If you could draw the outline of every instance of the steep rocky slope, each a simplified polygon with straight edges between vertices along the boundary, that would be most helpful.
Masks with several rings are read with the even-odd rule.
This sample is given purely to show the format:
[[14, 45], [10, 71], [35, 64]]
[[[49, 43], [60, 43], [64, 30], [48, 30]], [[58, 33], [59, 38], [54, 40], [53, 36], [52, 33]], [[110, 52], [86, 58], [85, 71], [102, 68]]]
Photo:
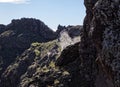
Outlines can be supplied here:
[[[78, 73], [77, 70], [78, 69], [77, 64], [79, 64], [79, 62], [75, 60], [79, 57], [79, 52], [78, 47], [79, 49], [79, 43], [76, 44], [72, 46], [68, 46], [67, 48], [62, 51], [62, 55], [60, 56], [59, 56], [61, 53], [61, 48], [58, 41], [56, 40], [45, 43], [32, 43], [30, 48], [25, 51], [20, 57], [18, 57], [14, 63], [10, 65], [2, 75], [1, 79], [1, 83], [0, 86], [3, 87], [9, 87], [9, 85], [12, 87], [31, 87], [29, 86], [36, 87], [49, 87], [47, 86], [53, 87], [51, 86], [58, 87], [71, 87], [75, 86], [74, 82], [75, 84], [76, 82], [76, 86], [79, 86], [79, 81], [80, 83], [79, 75], [77, 79], [75, 78]], [[57, 67], [60, 66], [66, 66], [63, 68]], [[74, 61], [76, 62], [74, 63], [70, 64]], [[70, 55], [67, 54], [72, 54]], [[60, 59], [63, 58], [62, 60]], [[61, 60], [56, 60], [59, 59]], [[70, 51], [71, 50], [73, 51]], [[77, 52], [74, 52], [75, 51]], [[67, 56], [64, 56], [65, 55]], [[74, 60], [73, 58], [74, 57]], [[64, 62], [61, 62], [62, 61]]]
[[[69, 26], [69, 28], [63, 28], [63, 30], [58, 33], [59, 32], [54, 32], [48, 29], [47, 31], [44, 31], [44, 28], [45, 27], [45, 29], [48, 28], [48, 27], [43, 26], [39, 30], [39, 27], [35, 26], [33, 22], [40, 21], [35, 19], [30, 19], [22, 18], [24, 19], [17, 20], [13, 20], [11, 24], [7, 26], [5, 30], [1, 35], [0, 40], [2, 41], [1, 44], [4, 42], [4, 45], [1, 45], [2, 47], [1, 51], [4, 51], [7, 55], [3, 54], [1, 57], [2, 61], [1, 62], [1, 71], [4, 69], [5, 63], [6, 62], [8, 66], [5, 70], [1, 75], [0, 82], [0, 87], [27, 87], [31, 85], [34, 86], [40, 85], [43, 87], [49, 85], [53, 86], [64, 85], [63, 82], [66, 78], [66, 82], [64, 83], [67, 85], [69, 81], [67, 81], [68, 78], [70, 78], [69, 73], [69, 72], [56, 66], [55, 64], [57, 59], [61, 53], [62, 49], [63, 50], [61, 42], [62, 43], [66, 44], [64, 45], [67, 46], [72, 44], [67, 41], [64, 43], [64, 40], [70, 39], [72, 43], [73, 44], [80, 41], [80, 32], [82, 28], [81, 26]], [[26, 43], [23, 44], [22, 45], [18, 39], [21, 37], [27, 34], [29, 36], [21, 38], [21, 41], [24, 41], [25, 38]], [[16, 56], [15, 57], [16, 52], [15, 51], [16, 51], [20, 52], [19, 49], [20, 49], [22, 48], [24, 49]], [[73, 40], [74, 38], [78, 38], [77, 41]], [[12, 35], [11, 32], [14, 32], [15, 35]], [[8, 50], [8, 48], [12, 48], [10, 49], [14, 51], [12, 51]], [[2, 59], [4, 55], [5, 55], [4, 60]], [[7, 43], [7, 41], [9, 41], [8, 45], [6, 45]], [[33, 26], [36, 27], [37, 28], [32, 28]], [[22, 28], [23, 27], [23, 30], [19, 30]], [[69, 37], [64, 37], [64, 35], [67, 36]], [[25, 28], [24, 29], [25, 26], [29, 28]], [[2, 34], [3, 36], [5, 38], [2, 38]], [[51, 36], [52, 34], [54, 37], [54, 38]], [[6, 50], [5, 52], [3, 49], [3, 48]], [[56, 39], [57, 40], [52, 40], [52, 39]], [[13, 57], [13, 59], [9, 58], [12, 57]], [[70, 31], [74, 31], [73, 33]], [[48, 36], [45, 35], [48, 34]], [[17, 39], [18, 42], [16, 42]], [[17, 34], [15, 33], [18, 32]], [[38, 39], [36, 38], [39, 37]], [[29, 47], [30, 44], [30, 49]], [[31, 28], [30, 26], [31, 24]], [[12, 25], [12, 29], [11, 27]], [[64, 33], [65, 31], [65, 35]], [[14, 41], [13, 39], [14, 37]], [[9, 51], [9, 55], [8, 53]]]
[[[24, 52], [20, 57], [18, 57], [14, 63], [10, 65], [9, 66], [2, 75], [1, 79], [1, 83], [0, 86], [3, 87], [9, 87], [7, 86], [11, 85], [11, 87], [23, 87], [36, 86], [41, 87], [52, 86], [56, 87], [61, 86], [69, 87], [68, 84], [70, 84], [71, 81], [71, 76], [69, 72], [70, 71], [74, 73], [73, 76], [75, 71], [74, 67], [78, 67], [75, 65], [73, 67], [73, 63], [72, 65], [70, 64], [69, 63], [78, 58], [79, 54], [78, 47], [79, 49], [79, 43], [78, 43], [74, 46], [70, 46], [63, 50], [62, 54], [63, 54], [64, 57], [64, 52], [66, 56], [64, 58], [63, 62], [61, 62], [61, 58], [63, 58], [61, 54], [60, 58], [61, 56], [60, 60], [57, 60], [58, 58], [61, 53], [61, 47], [58, 40], [54, 40], [46, 43], [40, 43], [36, 42], [31, 44], [31, 47]], [[56, 66], [57, 64], [61, 65], [66, 64], [64, 65], [68, 64], [68, 66], [66, 66], [66, 69], [62, 69]], [[67, 54], [72, 54], [73, 56], [70, 55], [70, 56]], [[77, 51], [76, 53], [73, 51]], [[68, 51], [71, 50], [72, 48], [72, 51]], [[74, 85], [72, 82], [71, 84]], [[73, 58], [74, 56], [74, 60]], [[68, 80], [69, 78], [69, 82]], [[72, 58], [69, 58], [70, 57]], [[66, 70], [67, 69], [69, 70]]]
[[1, 30], [0, 39], [0, 58], [3, 63], [4, 64], [1, 64], [0, 76], [3, 71], [4, 71], [6, 67], [14, 61], [16, 57], [22, 54], [22, 52], [28, 48], [29, 48], [31, 43], [34, 42], [46, 42], [51, 40], [56, 39], [56, 37], [55, 32], [54, 32], [42, 22], [40, 20], [29, 18], [24, 18], [20, 19], [12, 20], [12, 21], [9, 25], [5, 26], [1, 25], [0, 30]]
[[9, 66], [3, 74], [1, 78], [2, 81], [1, 86], [4, 87], [9, 87], [7, 86], [11, 85], [11, 87], [17, 87], [20, 82], [22, 83], [21, 86], [26, 87], [27, 87], [28, 83], [32, 81], [34, 78], [38, 76], [38, 78], [41, 71], [42, 73], [42, 68], [40, 67], [44, 67], [43, 71], [47, 72], [50, 69], [45, 68], [50, 62], [52, 67], [53, 67], [54, 62], [51, 61], [55, 61], [57, 57], [56, 57], [60, 51], [59, 45], [58, 44], [56, 40], [51, 42], [45, 43], [41, 43], [35, 42], [37, 43], [32, 43], [30, 48], [25, 51], [21, 56], [17, 58], [15, 62]]

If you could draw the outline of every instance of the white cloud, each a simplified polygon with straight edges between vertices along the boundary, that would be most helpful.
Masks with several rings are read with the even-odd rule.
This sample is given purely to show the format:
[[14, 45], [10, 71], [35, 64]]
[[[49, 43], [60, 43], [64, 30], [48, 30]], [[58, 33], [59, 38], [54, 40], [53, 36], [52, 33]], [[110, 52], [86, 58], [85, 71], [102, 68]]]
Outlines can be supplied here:
[[11, 3], [18, 4], [27, 3], [31, 0], [0, 0], [0, 3]]

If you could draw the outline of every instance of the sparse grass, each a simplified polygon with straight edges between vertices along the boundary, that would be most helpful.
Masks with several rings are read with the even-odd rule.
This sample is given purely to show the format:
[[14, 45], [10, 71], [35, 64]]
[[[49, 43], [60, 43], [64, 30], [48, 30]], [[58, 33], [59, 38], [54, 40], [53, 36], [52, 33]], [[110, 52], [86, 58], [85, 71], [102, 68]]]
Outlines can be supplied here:
[[49, 65], [51, 68], [55, 68], [55, 62], [51, 61]]
[[34, 50], [34, 51], [37, 57], [38, 56], [40, 55], [40, 51], [37, 49]]
[[30, 45], [34, 47], [41, 45], [39, 44], [41, 43], [36, 42], [35, 42]]
[[46, 65], [42, 68], [42, 72], [46, 72], [45, 73], [49, 72], [49, 70], [46, 66]]
[[[40, 43], [36, 42], [31, 44], [31, 48], [29, 48], [33, 50], [31, 51], [34, 51], [36, 55], [36, 58], [41, 58], [42, 60], [42, 57], [44, 61], [44, 56], [46, 59], [46, 56], [50, 55], [48, 53], [53, 51], [54, 49], [55, 51], [56, 52], [54, 56], [56, 60], [58, 58], [60, 54], [56, 54], [61, 52], [61, 48], [58, 42], [58, 40], [54, 40], [52, 41], [45, 43]], [[41, 66], [41, 63], [40, 66], [36, 69], [36, 73], [40, 73], [47, 74], [50, 72], [50, 73], [53, 72], [52, 75], [53, 73], [53, 75], [59, 71], [59, 66], [58, 68], [55, 64], [55, 60], [53, 60], [52, 57], [49, 61], [49, 62], [46, 63], [45, 61], [45, 65]], [[55, 85], [58, 85], [60, 83], [58, 79], [54, 79], [56, 80], [53, 80]], [[65, 73], [64, 73], [65, 75], [67, 74]], [[37, 59], [36, 60], [37, 62]], [[37, 77], [37, 74], [36, 75]]]
[[[55, 40], [45, 43], [41, 43], [35, 42], [31, 44], [31, 46], [32, 48], [30, 49], [34, 49], [34, 51], [36, 55], [36, 56], [40, 56], [42, 58], [47, 55], [48, 52], [52, 50], [55, 46], [58, 46], [58, 48], [56, 49], [59, 53], [61, 50], [61, 48], [57, 40]], [[55, 56], [58, 57], [60, 55]]]

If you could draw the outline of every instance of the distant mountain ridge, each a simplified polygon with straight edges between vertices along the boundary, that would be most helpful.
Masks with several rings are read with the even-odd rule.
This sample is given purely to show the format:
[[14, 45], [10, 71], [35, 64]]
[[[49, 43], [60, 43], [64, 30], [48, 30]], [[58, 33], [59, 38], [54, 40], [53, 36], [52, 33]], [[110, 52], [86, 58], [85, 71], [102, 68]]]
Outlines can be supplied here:
[[[15, 57], [19, 56], [25, 49], [29, 48], [32, 42], [45, 42], [56, 39], [56, 37], [55, 32], [54, 32], [47, 26], [41, 21], [36, 19], [30, 18], [20, 18], [22, 19], [11, 20], [13, 21], [9, 24], [5, 26], [3, 25], [1, 25], [0, 30], [1, 30], [0, 39], [0, 44], [1, 48], [0, 51], [0, 55], [3, 60], [4, 64], [3, 65], [3, 69], [7, 67], [10, 63], [12, 63], [13, 60], [14, 62]], [[1, 74], [1, 70], [0, 72]]]

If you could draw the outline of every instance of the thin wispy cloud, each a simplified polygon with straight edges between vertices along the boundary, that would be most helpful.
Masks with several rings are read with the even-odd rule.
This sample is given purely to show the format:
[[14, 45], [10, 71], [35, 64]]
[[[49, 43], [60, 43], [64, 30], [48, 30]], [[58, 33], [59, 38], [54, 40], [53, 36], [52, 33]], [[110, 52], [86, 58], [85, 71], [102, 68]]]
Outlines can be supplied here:
[[26, 4], [30, 2], [30, 0], [0, 0], [0, 3], [7, 3], [20, 4]]

